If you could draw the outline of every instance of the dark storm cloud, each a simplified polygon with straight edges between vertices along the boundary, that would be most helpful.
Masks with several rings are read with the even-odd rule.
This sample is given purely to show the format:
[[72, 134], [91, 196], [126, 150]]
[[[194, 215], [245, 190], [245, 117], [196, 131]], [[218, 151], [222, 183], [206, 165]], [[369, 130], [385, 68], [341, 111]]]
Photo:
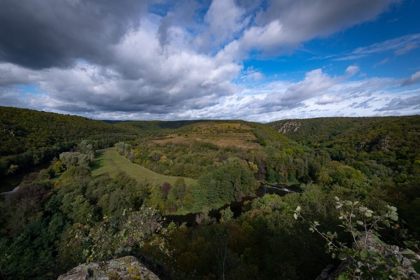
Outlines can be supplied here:
[[129, 27], [138, 24], [139, 17], [146, 6], [146, 1], [130, 0], [115, 1], [111, 0], [59, 0], [2, 0], [0, 6], [0, 60], [20, 65], [34, 69], [47, 68], [53, 66], [66, 66], [70, 64], [76, 59], [85, 59], [97, 62], [106, 59], [110, 45], [116, 43], [126, 32]]

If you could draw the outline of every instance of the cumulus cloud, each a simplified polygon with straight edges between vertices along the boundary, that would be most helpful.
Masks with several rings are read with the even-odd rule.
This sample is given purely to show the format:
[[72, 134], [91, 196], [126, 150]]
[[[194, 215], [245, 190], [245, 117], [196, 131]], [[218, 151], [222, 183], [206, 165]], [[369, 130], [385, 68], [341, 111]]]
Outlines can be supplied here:
[[305, 100], [315, 96], [321, 94], [329, 88], [334, 85], [334, 79], [325, 74], [321, 69], [317, 69], [306, 73], [304, 80], [289, 87], [287, 89], [284, 94], [280, 99], [279, 105], [286, 108], [292, 108], [297, 106], [301, 104], [301, 102]]
[[[270, 79], [258, 70], [245, 65], [244, 59], [252, 53], [262, 54], [266, 57], [288, 51], [311, 39], [326, 36], [343, 29], [374, 18], [392, 4], [394, 0], [350, 1], [316, 0], [312, 1], [294, 0], [271, 1], [231, 0], [196, 1], [188, 0], [171, 3], [159, 0], [88, 1], [84, 0], [24, 0], [20, 1], [4, 0], [0, 12], [0, 104], [85, 115], [96, 118], [148, 119], [235, 118], [267, 120], [279, 117], [304, 117], [316, 112], [349, 112], [349, 108], [372, 112], [374, 108], [384, 108], [388, 105], [374, 97], [383, 94], [389, 103], [394, 97], [391, 89], [402, 81], [382, 78], [353, 81], [347, 80], [360, 71], [357, 65], [350, 65], [341, 76], [333, 76], [321, 68], [308, 71], [295, 81], [280, 78]], [[417, 38], [413, 35], [399, 52], [408, 52], [416, 46]], [[370, 49], [358, 50], [356, 54], [370, 53], [381, 46], [371, 46]], [[30, 94], [24, 89], [29, 85], [37, 91]], [[417, 76], [413, 75], [405, 84], [415, 83]], [[400, 106], [412, 107], [401, 101]], [[397, 47], [387, 47], [397, 53]]]
[[218, 64], [211, 57], [171, 44], [164, 48], [160, 45], [159, 40], [153, 31], [152, 23], [144, 21], [142, 26], [134, 31], [127, 33], [121, 42], [113, 47], [112, 55], [108, 58], [113, 67], [85, 62], [79, 62], [70, 68], [61, 68], [55, 67], [36, 71], [9, 63], [0, 64], [0, 85], [6, 86], [22, 83], [36, 83], [43, 91], [47, 92], [51, 99], [48, 104], [59, 110], [80, 113], [98, 110], [103, 111], [117, 111], [122, 112], [145, 111], [157, 114], [162, 114], [172, 111], [176, 108], [198, 108], [212, 104], [217, 97], [232, 93], [236, 90], [231, 81], [240, 73], [240, 66], [233, 63]]
[[199, 27], [195, 23], [194, 19], [196, 15], [202, 7], [199, 3], [194, 0], [187, 0], [183, 1], [176, 1], [174, 6], [172, 10], [168, 11], [164, 17], [163, 16], [159, 24], [158, 33], [159, 41], [163, 46], [173, 39], [173, 34], [180, 28], [189, 28], [195, 32], [199, 32]]
[[417, 71], [408, 78], [403, 81], [402, 85], [405, 86], [415, 84], [415, 83], [419, 83], [420, 81], [420, 71]]
[[39, 73], [11, 63], [0, 63], [0, 87], [11, 86], [21, 84], [30, 83], [39, 79]]
[[270, 53], [278, 53], [297, 46], [305, 41], [318, 37], [324, 37], [344, 28], [369, 20], [373, 18], [382, 12], [392, 3], [397, 2], [396, 0], [376, 0], [368, 1], [360, 0], [346, 1], [324, 0], [304, 1], [306, 0], [286, 0], [282, 1], [270, 1], [267, 9], [261, 11], [257, 14], [255, 19], [256, 25], [252, 26], [246, 30], [241, 38], [233, 41], [222, 50], [219, 56], [223, 58], [230, 57], [241, 59], [251, 50], [258, 50]]
[[[283, 118], [295, 118], [318, 117], [320, 113], [324, 116], [348, 116], [401, 114], [401, 111], [410, 114], [418, 113], [420, 106], [417, 96], [420, 92], [416, 90], [412, 91], [397, 91], [400, 87], [400, 80], [388, 78], [367, 78], [360, 80], [349, 80], [347, 72], [340, 76], [332, 76], [326, 73], [321, 69], [315, 69], [306, 73], [302, 80], [293, 82], [279, 80], [274, 82], [261, 85], [256, 88], [244, 90], [240, 93], [230, 97], [226, 97], [223, 103], [235, 107], [235, 117], [252, 120], [257, 119], [265, 121], [270, 121]], [[213, 107], [213, 112], [221, 112], [222, 105], [218, 104]], [[224, 114], [218, 114], [219, 118], [228, 117]]]
[[1, 5], [0, 14], [0, 60], [14, 63], [36, 69], [54, 66], [66, 66], [74, 62], [74, 60], [80, 58], [103, 62], [107, 59], [109, 46], [117, 42], [126, 32], [128, 28], [137, 26], [139, 18], [145, 10], [148, 1], [126, 0], [122, 1], [104, 0], [85, 1], [81, 0], [66, 0], [62, 1], [48, 0], [24, 0], [20, 1], [4, 0]]
[[211, 35], [211, 39], [216, 41], [216, 43], [220, 42], [224, 42], [233, 38], [246, 24], [246, 20], [243, 20], [245, 10], [240, 7], [236, 5], [234, 0], [213, 0], [204, 18], [205, 22], [209, 25], [209, 30], [208, 30]]
[[[307, 72], [302, 80], [294, 82], [280, 80], [264, 83], [252, 88], [229, 85], [229, 94], [213, 94], [194, 97], [188, 96], [181, 98], [176, 94], [172, 96], [163, 91], [150, 90], [150, 94], [136, 94], [140, 82], [136, 80], [121, 80], [117, 74], [95, 66], [81, 64], [74, 68], [65, 70], [57, 68], [38, 72], [35, 80], [31, 78], [27, 81], [36, 81], [42, 92], [49, 92], [49, 95], [20, 95], [16, 86], [7, 91], [0, 90], [0, 102], [5, 105], [16, 106], [25, 100], [27, 107], [62, 112], [71, 112], [102, 119], [120, 119], [122, 111], [125, 119], [151, 119], [155, 118], [166, 119], [231, 118], [266, 121], [285, 118], [317, 117], [321, 111], [323, 116], [377, 115], [386, 114], [399, 114], [403, 110], [407, 113], [416, 113], [420, 109], [419, 90], [395, 93], [400, 84], [400, 79], [378, 78], [371, 78], [353, 81], [347, 80], [347, 73], [340, 76], [330, 76], [320, 68]], [[32, 70], [20, 68], [11, 70], [26, 77], [31, 77]], [[0, 65], [0, 69], [5, 69], [4, 65]], [[125, 93], [118, 93], [123, 88]]]

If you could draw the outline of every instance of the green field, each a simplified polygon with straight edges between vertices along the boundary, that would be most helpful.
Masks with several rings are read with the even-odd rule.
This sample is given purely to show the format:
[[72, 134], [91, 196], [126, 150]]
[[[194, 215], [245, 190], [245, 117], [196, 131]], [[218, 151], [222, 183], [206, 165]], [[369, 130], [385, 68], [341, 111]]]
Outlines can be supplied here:
[[177, 179], [182, 178], [184, 179], [186, 184], [190, 186], [197, 182], [196, 180], [189, 178], [184, 177], [168, 176], [161, 174], [155, 172], [137, 164], [133, 163], [129, 160], [121, 155], [113, 148], [109, 148], [101, 151], [95, 162], [95, 167], [92, 172], [93, 176], [100, 176], [104, 174], [108, 174], [112, 177], [116, 176], [122, 172], [133, 178], [139, 182], [144, 182], [146, 181], [153, 185], [160, 185], [166, 182], [174, 184]]

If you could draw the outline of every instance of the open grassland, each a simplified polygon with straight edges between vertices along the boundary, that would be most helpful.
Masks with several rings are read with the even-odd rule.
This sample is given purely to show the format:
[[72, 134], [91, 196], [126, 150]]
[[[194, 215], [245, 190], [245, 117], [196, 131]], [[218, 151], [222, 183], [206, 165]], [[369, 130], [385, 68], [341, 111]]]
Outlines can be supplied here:
[[152, 142], [159, 145], [174, 144], [189, 144], [193, 142], [199, 142], [212, 144], [220, 148], [234, 147], [248, 150], [253, 149], [257, 149], [261, 146], [256, 142], [256, 137], [252, 132], [252, 128], [246, 124], [230, 122], [225, 123], [213, 122], [204, 122], [202, 123], [194, 124], [183, 127], [176, 132], [160, 138], [151, 140]]
[[189, 186], [193, 185], [196, 181], [196, 180], [186, 177], [168, 176], [161, 174], [155, 172], [132, 162], [118, 153], [115, 148], [110, 148], [102, 151], [100, 155], [96, 158], [95, 167], [93, 171], [93, 176], [100, 176], [104, 174], [108, 174], [112, 177], [116, 176], [122, 172], [133, 178], [139, 182], [147, 182], [153, 185], [160, 185], [166, 182], [172, 184], [174, 184], [177, 179], [182, 178], [184, 179], [186, 184]]

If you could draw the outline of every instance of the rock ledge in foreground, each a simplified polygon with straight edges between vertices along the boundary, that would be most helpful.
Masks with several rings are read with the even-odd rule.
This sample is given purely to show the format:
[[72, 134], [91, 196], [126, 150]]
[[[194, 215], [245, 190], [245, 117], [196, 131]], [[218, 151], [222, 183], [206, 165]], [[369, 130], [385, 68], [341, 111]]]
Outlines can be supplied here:
[[65, 274], [59, 276], [57, 280], [110, 280], [114, 279], [125, 280], [133, 279], [150, 280], [160, 280], [157, 276], [143, 265], [134, 257], [130, 256], [120, 258], [109, 261], [85, 264], [82, 264], [72, 269]]

